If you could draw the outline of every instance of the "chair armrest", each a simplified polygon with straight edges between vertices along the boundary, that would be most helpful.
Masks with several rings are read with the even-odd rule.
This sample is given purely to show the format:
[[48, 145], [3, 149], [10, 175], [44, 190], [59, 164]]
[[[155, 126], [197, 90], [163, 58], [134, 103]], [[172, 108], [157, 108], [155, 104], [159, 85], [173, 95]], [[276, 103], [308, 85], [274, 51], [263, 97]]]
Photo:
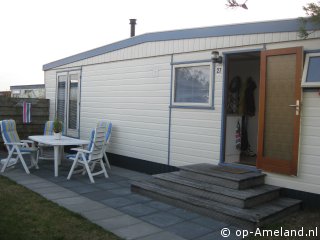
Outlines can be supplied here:
[[79, 152], [88, 153], [92, 153], [90, 151], [80, 148], [73, 148], [70, 150], [73, 150]]
[[12, 145], [25, 146], [25, 144], [20, 142], [14, 142], [12, 143], [3, 143], [6, 145]]
[[24, 143], [28, 143], [33, 144], [35, 142], [31, 140], [20, 140], [20, 142]]

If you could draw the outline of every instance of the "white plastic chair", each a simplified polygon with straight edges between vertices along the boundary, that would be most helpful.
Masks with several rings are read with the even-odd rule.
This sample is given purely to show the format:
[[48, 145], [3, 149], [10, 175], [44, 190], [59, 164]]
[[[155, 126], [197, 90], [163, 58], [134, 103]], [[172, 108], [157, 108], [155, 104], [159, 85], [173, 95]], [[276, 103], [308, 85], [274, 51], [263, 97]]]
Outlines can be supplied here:
[[[39, 150], [37, 154], [37, 159], [40, 160], [53, 160], [54, 158], [54, 156], [53, 155], [49, 157], [45, 157], [44, 154], [44, 149], [52, 148], [53, 147], [45, 144], [39, 143], [38, 144], [38, 148]], [[54, 121], [47, 121], [45, 124], [44, 131], [44, 135], [47, 136], [53, 135], [53, 125]]]
[[[16, 124], [14, 120], [10, 119], [11, 120], [4, 120], [0, 121], [1, 131], [4, 142], [8, 151], [8, 156], [6, 159], [2, 159], [1, 162], [3, 165], [1, 172], [4, 172], [6, 168], [14, 165], [20, 160], [27, 174], [30, 174], [29, 168], [34, 167], [38, 169], [37, 159], [34, 158], [37, 153], [38, 149], [34, 146], [34, 142], [30, 140], [20, 140], [16, 130]], [[28, 168], [23, 156], [28, 154], [31, 158], [31, 164]]]
[[[77, 152], [75, 157], [70, 157], [69, 159], [73, 160], [73, 163], [67, 178], [69, 180], [74, 172], [75, 168], [80, 165], [83, 166], [89, 177], [91, 183], [95, 183], [93, 177], [100, 174], [104, 174], [105, 177], [108, 178], [108, 175], [105, 167], [103, 163], [103, 155], [105, 147], [106, 142], [107, 122], [99, 122], [95, 130], [94, 129], [93, 139], [88, 146], [88, 150], [81, 148], [74, 148], [70, 149]], [[95, 167], [98, 162], [101, 167], [101, 171], [93, 172]]]

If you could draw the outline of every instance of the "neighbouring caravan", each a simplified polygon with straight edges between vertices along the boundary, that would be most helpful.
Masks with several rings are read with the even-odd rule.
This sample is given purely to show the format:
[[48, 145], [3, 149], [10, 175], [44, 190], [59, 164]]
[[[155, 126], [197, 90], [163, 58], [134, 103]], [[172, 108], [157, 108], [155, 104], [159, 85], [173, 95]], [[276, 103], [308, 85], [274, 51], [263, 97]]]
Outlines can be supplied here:
[[132, 164], [159, 168], [166, 165], [177, 167], [197, 163], [207, 163], [238, 166], [246, 168], [259, 169], [267, 173], [266, 183], [298, 191], [320, 194], [320, 31], [316, 30], [306, 39], [301, 39], [298, 35], [300, 23], [297, 19], [263, 22], [259, 22], [144, 34], [56, 61], [44, 65], [46, 96], [50, 101], [50, 119], [57, 117], [64, 121], [66, 134], [75, 137], [88, 138], [90, 131], [99, 119], [110, 119], [113, 124], [113, 133], [109, 150], [111, 158], [119, 162], [129, 160]]

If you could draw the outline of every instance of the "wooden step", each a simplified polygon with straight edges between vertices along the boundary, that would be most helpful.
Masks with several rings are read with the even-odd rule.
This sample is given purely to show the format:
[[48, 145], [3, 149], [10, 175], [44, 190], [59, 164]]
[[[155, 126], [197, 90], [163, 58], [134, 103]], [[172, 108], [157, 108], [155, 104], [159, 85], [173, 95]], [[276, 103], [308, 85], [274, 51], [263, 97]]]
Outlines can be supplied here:
[[192, 179], [190, 179], [180, 176], [179, 172], [173, 172], [162, 174], [154, 175], [155, 183], [162, 187], [191, 195], [196, 196], [200, 198], [212, 200], [233, 206], [244, 208], [250, 208], [258, 205], [275, 199], [279, 197], [280, 193], [280, 188], [278, 187], [268, 185], [264, 185], [249, 189], [241, 190], [232, 189], [199, 181]]
[[236, 168], [216, 166], [211, 164], [202, 163], [198, 164], [184, 166], [180, 167], [179, 174], [184, 177], [193, 179], [212, 184], [234, 189], [246, 189], [257, 186], [263, 185], [264, 183], [265, 174], [248, 170], [243, 170]]
[[301, 201], [287, 198], [280, 198], [267, 203], [265, 203], [250, 209], [244, 209], [201, 198], [183, 193], [162, 187], [152, 182], [133, 182], [130, 189], [133, 191], [170, 204], [180, 207], [227, 222], [238, 226], [244, 229], [254, 229], [256, 228], [272, 222], [300, 209], [300, 205]]

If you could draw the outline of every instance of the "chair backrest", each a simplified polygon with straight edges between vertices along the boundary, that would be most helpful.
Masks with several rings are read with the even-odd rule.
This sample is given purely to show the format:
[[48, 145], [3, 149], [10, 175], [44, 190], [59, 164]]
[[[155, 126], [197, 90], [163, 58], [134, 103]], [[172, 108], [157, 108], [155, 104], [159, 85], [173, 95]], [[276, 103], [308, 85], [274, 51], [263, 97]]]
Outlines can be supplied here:
[[17, 133], [16, 126], [16, 124], [14, 120], [10, 119], [11, 120], [2, 120], [1, 123], [1, 130], [3, 139], [5, 143], [20, 142], [20, 139]]
[[88, 161], [93, 160], [97, 160], [102, 158], [103, 157], [103, 153], [104, 147], [106, 140], [107, 124], [107, 122], [98, 122], [97, 126], [94, 131], [94, 138], [93, 142], [91, 146], [89, 157]]
[[112, 131], [112, 123], [111, 122], [107, 122], [107, 128], [106, 139], [106, 143], [109, 143]]
[[87, 150], [90, 151], [91, 151], [92, 145], [93, 147], [95, 133], [95, 129], [94, 128], [91, 132], [90, 137], [90, 141], [87, 147]]
[[48, 121], [45, 123], [44, 134], [45, 135], [53, 135], [53, 125], [54, 121]]
[[[2, 120], [0, 123], [2, 136], [4, 143], [13, 143], [20, 142], [20, 139], [17, 133], [15, 120], [10, 119], [8, 120]], [[6, 145], [8, 149], [9, 150], [10, 150], [12, 146]]]
[[106, 136], [105, 134], [106, 141], [106, 145], [110, 140], [110, 139], [112, 131], [112, 123], [109, 121], [100, 121], [99, 123], [98, 121], [97, 127], [101, 125], [102, 124], [106, 125]]

